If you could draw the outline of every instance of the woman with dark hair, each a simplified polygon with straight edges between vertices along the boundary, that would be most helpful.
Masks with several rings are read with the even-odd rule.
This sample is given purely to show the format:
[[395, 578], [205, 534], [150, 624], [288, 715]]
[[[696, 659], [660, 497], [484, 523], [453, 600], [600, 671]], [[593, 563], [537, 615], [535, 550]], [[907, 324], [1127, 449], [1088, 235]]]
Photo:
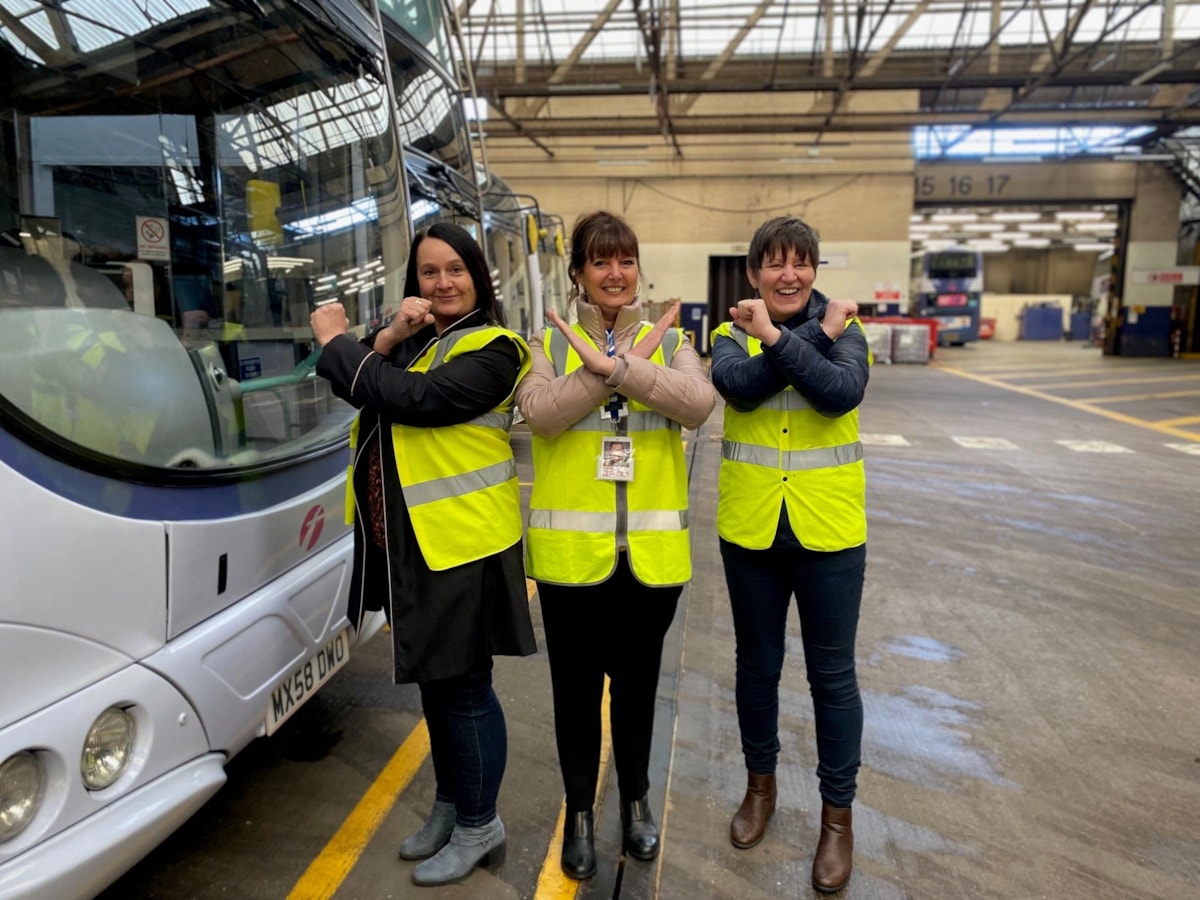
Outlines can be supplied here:
[[477, 866], [502, 859], [506, 832], [495, 806], [506, 763], [507, 739], [504, 714], [492, 686], [492, 655], [530, 655], [536, 651], [523, 572], [519, 488], [509, 437], [516, 383], [530, 368], [530, 351], [520, 337], [504, 328], [482, 251], [466, 230], [452, 224], [437, 224], [417, 235], [410, 250], [404, 298], [393, 321], [359, 343], [347, 335], [349, 324], [340, 303], [317, 307], [311, 318], [315, 340], [323, 347], [316, 371], [331, 382], [334, 393], [361, 410], [351, 432], [352, 471], [348, 483], [347, 513], [355, 527], [355, 556], [348, 616], [358, 629], [366, 610], [384, 608], [391, 626], [395, 683], [417, 683], [428, 728], [437, 792], [429, 820], [400, 846], [400, 858], [421, 861], [411, 875], [417, 885], [438, 885], [464, 880]]
[[869, 377], [869, 349], [853, 300], [830, 299], [813, 287], [820, 258], [817, 232], [797, 217], [780, 216], [763, 223], [753, 236], [747, 257], [747, 278], [759, 296], [740, 300], [714, 335], [711, 380], [726, 401], [716, 523], [736, 635], [736, 703], [747, 778], [746, 793], [730, 824], [732, 845], [745, 850], [762, 841], [776, 805], [779, 685], [785, 654], [788, 611], [793, 595], [798, 609], [805, 666], [813, 702], [822, 812], [811, 880], [816, 891], [834, 893], [846, 885], [852, 872], [852, 806], [860, 764], [863, 710], [855, 669], [855, 642], [865, 573], [867, 529], [864, 468], [857, 413]]
[[698, 428], [711, 413], [716, 396], [696, 353], [673, 323], [679, 308], [674, 304], [655, 325], [642, 320], [637, 236], [624, 220], [608, 212], [595, 212], [581, 218], [573, 229], [569, 272], [579, 321], [573, 328], [551, 311], [552, 326], [532, 341], [533, 369], [518, 389], [518, 404], [533, 433], [534, 476], [527, 537], [527, 573], [537, 581], [550, 664], [557, 746], [566, 795], [566, 819], [560, 866], [569, 877], [585, 880], [596, 873], [593, 814], [601, 747], [601, 705], [606, 674], [610, 677], [611, 729], [620, 800], [624, 852], [638, 860], [652, 860], [659, 852], [659, 835], [648, 802], [651, 737], [663, 641], [692, 568], [687, 525], [688, 483], [680, 427]]

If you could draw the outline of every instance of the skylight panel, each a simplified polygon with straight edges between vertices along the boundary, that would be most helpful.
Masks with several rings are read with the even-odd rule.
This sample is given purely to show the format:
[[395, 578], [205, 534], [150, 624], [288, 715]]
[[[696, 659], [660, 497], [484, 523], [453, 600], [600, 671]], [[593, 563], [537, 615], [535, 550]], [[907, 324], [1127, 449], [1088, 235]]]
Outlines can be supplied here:
[[70, 0], [64, 4], [65, 10], [74, 17], [73, 26], [79, 18], [105, 24], [122, 36], [134, 35], [160, 24], [172, 21], [188, 13], [210, 7], [207, 0], [135, 0]]
[[621, 28], [611, 22], [595, 36], [587, 48], [582, 58], [585, 62], [589, 59], [632, 59], [645, 56], [643, 41], [640, 31], [633, 27]]
[[990, 36], [990, 21], [986, 13], [970, 14], [964, 19], [960, 11], [950, 12], [927, 12], [919, 18], [897, 44], [898, 50], [919, 50], [957, 46], [980, 46], [987, 42]]
[[1130, 127], [1108, 126], [1054, 128], [1016, 128], [976, 129], [967, 134], [967, 126], [941, 127], [917, 127], [913, 132], [914, 154], [919, 158], [1027, 157], [1033, 155], [1048, 157], [1063, 157], [1090, 154], [1111, 154], [1148, 133], [1151, 129], [1145, 126]]
[[1082, 18], [1074, 40], [1076, 46], [1098, 40], [1103, 36], [1106, 41], [1146, 41], [1155, 42], [1160, 39], [1163, 21], [1161, 8], [1155, 7], [1143, 11], [1126, 24], [1114, 27], [1125, 18], [1129, 10], [1118, 10], [1114, 13], [1107, 8], [1091, 9]]
[[1200, 37], [1200, 5], [1191, 5], [1185, 6], [1177, 5], [1175, 11], [1175, 40], [1188, 40]]

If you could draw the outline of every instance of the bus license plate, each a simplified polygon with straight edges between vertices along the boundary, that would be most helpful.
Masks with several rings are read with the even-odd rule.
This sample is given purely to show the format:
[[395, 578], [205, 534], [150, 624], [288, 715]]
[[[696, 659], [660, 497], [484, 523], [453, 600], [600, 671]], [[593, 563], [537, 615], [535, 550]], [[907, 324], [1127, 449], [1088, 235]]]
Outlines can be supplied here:
[[338, 670], [349, 661], [349, 630], [345, 629], [326, 643], [316, 655], [299, 666], [273, 690], [266, 718], [266, 734], [271, 735]]

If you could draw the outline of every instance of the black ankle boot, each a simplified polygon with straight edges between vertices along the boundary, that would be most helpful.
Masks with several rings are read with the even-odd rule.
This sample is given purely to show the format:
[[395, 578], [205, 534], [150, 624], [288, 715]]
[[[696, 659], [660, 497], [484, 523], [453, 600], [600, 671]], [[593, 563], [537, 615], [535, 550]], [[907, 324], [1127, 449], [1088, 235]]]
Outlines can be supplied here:
[[572, 879], [581, 880], [593, 877], [596, 872], [596, 859], [594, 843], [594, 826], [592, 810], [577, 812], [568, 816], [564, 828], [564, 837], [561, 855], [561, 867], [564, 873]]
[[648, 796], [643, 796], [637, 800], [621, 803], [621, 813], [624, 848], [628, 854], [639, 860], [652, 860], [657, 856], [659, 849], [659, 836], [658, 829], [648, 805]]

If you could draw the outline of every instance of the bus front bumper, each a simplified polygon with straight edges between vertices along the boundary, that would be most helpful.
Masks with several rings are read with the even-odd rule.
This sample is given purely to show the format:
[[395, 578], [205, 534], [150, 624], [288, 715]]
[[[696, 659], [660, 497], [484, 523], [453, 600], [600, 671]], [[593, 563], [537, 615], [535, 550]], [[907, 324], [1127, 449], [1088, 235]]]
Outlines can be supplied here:
[[174, 769], [48, 839], [0, 865], [0, 900], [49, 896], [59, 900], [86, 900], [96, 895], [144, 857], [169, 834], [195, 813], [226, 781], [224, 753], [210, 753]]

